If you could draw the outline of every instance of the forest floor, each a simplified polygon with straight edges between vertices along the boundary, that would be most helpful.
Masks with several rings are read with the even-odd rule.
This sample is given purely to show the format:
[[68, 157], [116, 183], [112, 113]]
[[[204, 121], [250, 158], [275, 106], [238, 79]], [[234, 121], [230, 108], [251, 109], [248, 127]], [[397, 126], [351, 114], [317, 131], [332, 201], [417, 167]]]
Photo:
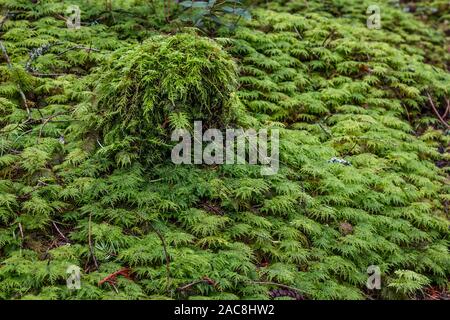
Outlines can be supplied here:
[[[114, 1], [0, 0], [0, 299], [449, 299], [450, 270], [449, 238], [450, 102], [450, 7], [448, 1], [375, 1], [325, 0], [193, 2], [128, 0]], [[244, 128], [279, 134], [279, 167], [275, 175], [263, 175], [259, 164], [173, 164], [171, 133], [176, 129], [192, 130], [194, 121], [202, 121], [204, 129]]]

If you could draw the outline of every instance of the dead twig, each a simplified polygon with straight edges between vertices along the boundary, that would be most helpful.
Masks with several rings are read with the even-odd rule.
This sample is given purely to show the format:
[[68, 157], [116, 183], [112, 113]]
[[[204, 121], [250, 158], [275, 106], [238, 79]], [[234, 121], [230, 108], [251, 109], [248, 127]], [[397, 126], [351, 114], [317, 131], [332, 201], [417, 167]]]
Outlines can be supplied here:
[[[2, 51], [4, 57], [7, 62], [7, 64], [10, 69], [14, 69], [9, 56], [6, 49], [1, 40], [0, 41], [0, 48]], [[28, 118], [31, 118], [31, 113], [28, 107], [27, 101], [25, 96], [19, 84], [17, 84], [19, 92], [20, 95], [25, 107], [26, 107], [28, 115]], [[2, 28], [4, 24], [9, 18], [9, 11], [8, 11], [0, 23], [0, 28]]]
[[46, 124], [52, 119], [58, 116], [65, 115], [64, 113], [57, 113], [55, 114], [50, 116], [44, 119], [42, 119], [43, 121], [42, 127], [40, 128], [39, 133], [38, 139], [40, 139], [42, 135], [42, 132]]
[[298, 30], [296, 26], [294, 26], [294, 29], [300, 40], [303, 40], [303, 38], [299, 31]]
[[33, 192], [44, 186], [47, 186], [48, 184], [40, 180], [38, 180], [38, 184], [32, 188], [32, 190], [18, 197], [20, 199], [25, 199], [29, 197]]
[[169, 287], [171, 275], [170, 266], [170, 258], [168, 254], [167, 245], [164, 238], [160, 232], [160, 231], [155, 228], [150, 222], [149, 224], [153, 231], [155, 231], [155, 232], [160, 239], [162, 243], [166, 262], [167, 280], [167, 288]]
[[446, 109], [443, 115], [442, 116], [443, 119], [445, 120], [448, 115], [450, 111], [450, 100], [446, 98], [445, 98], [447, 105]]
[[93, 260], [94, 264], [96, 268], [97, 270], [98, 268], [98, 264], [94, 253], [94, 249], [92, 243], [92, 239], [91, 232], [92, 234], [91, 225], [91, 215], [92, 217], [91, 213], [89, 216], [88, 233], [88, 239], [90, 251], [91, 256]]
[[202, 206], [206, 209], [215, 213], [219, 215], [223, 215], [224, 213], [220, 211], [220, 210], [213, 206], [208, 204], [209, 203], [203, 203]]
[[22, 239], [24, 239], [24, 236], [22, 224], [19, 222], [19, 225], [18, 223], [20, 234]]
[[19, 127], [24, 125], [28, 123], [31, 119], [29, 117], [28, 119], [21, 123], [19, 123], [14, 127], [13, 128], [8, 130], [4, 130], [0, 131], [0, 133], [6, 133], [11, 132], [18, 128]]
[[271, 285], [278, 286], [278, 287], [286, 289], [295, 291], [301, 293], [303, 293], [303, 291], [297, 288], [286, 285], [273, 282], [267, 281], [250, 281], [250, 283], [256, 284], [267, 285]]
[[100, 50], [95, 48], [78, 45], [80, 46], [74, 46], [67, 49], [59, 53], [58, 52], [58, 56], [62, 55], [67, 52], [72, 50], [81, 49], [87, 50], [88, 54], [89, 53], [92, 51], [96, 52], [100, 52]]
[[[0, 39], [0, 48], [7, 63], [8, 67], [10, 70], [14, 70], [17, 74], [17, 72], [14, 68], [11, 62], [11, 60], [4, 45], [2, 41]], [[21, 88], [20, 84], [18, 82], [17, 85], [18, 91], [20, 95], [25, 108], [26, 108], [28, 116], [28, 118], [31, 118], [31, 112], [28, 106], [27, 100], [25, 95]]]
[[47, 74], [43, 73], [37, 73], [35, 72], [30, 74], [34, 75], [32, 76], [39, 77], [47, 77], [54, 78], [66, 75], [67, 74], [59, 74], [51, 73]]
[[319, 122], [317, 123], [318, 125], [330, 139], [332, 136], [332, 134], [325, 129], [323, 125]]
[[176, 289], [178, 291], [184, 291], [188, 289], [197, 284], [203, 283], [207, 283], [207, 284], [215, 286], [216, 284], [216, 282], [208, 277], [204, 276], [202, 279], [194, 281], [188, 284], [183, 286]]
[[[448, 129], [450, 129], [450, 126], [442, 117], [435, 106], [433, 101], [429, 93], [427, 91], [427, 96], [433, 111], [438, 118], [441, 123]], [[447, 108], [448, 110], [448, 105]]]
[[110, 283], [113, 288], [118, 295], [119, 292], [117, 288], [114, 283]]
[[107, 282], [112, 285], [115, 283], [117, 276], [121, 275], [128, 279], [131, 279], [130, 273], [131, 271], [130, 269], [125, 267], [115, 272], [110, 274], [98, 282], [98, 284], [99, 286], [106, 282]]
[[332, 29], [324, 40], [322, 44], [322, 47], [326, 47], [326, 42], [330, 39], [335, 35], [336, 31], [335, 29]]
[[64, 240], [69, 241], [61, 231], [60, 231], [55, 222], [52, 222], [53, 225], [58, 233]]

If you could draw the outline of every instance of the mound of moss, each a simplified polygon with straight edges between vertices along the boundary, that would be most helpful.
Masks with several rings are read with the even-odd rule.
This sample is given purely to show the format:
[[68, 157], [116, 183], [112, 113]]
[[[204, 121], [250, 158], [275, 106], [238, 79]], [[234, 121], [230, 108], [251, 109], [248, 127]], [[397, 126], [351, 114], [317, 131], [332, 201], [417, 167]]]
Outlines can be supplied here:
[[190, 128], [194, 120], [203, 122], [210, 127], [222, 128], [234, 118], [233, 110], [236, 106], [237, 70], [233, 60], [219, 45], [210, 39], [190, 34], [179, 34], [172, 36], [155, 36], [140, 44], [120, 49], [113, 53], [103, 65], [91, 75], [93, 85], [92, 108], [83, 117], [90, 119], [87, 130], [97, 130], [104, 139], [103, 145], [107, 150], [118, 151], [118, 162], [129, 164], [138, 154], [141, 161], [147, 157], [150, 163], [167, 155], [164, 150], [170, 140], [170, 132], [176, 128]]
[[[235, 31], [219, 30], [220, 38], [209, 39], [173, 25], [162, 24], [161, 11], [133, 0], [124, 1], [125, 14], [119, 10], [104, 11], [103, 4], [90, 1], [72, 1], [84, 8], [86, 22], [80, 30], [68, 30], [64, 22], [54, 17], [65, 14], [65, 5], [55, 1], [0, 0], [1, 41], [5, 49], [0, 62], [0, 297], [6, 299], [270, 299], [280, 284], [309, 299], [412, 298], [429, 286], [447, 287], [450, 273], [448, 202], [448, 123], [438, 120], [429, 100], [442, 116], [450, 93], [446, 36], [387, 1], [381, 1], [382, 30], [371, 30], [366, 27], [368, 1], [353, 2], [349, 0], [256, 2], [251, 21], [242, 23]], [[280, 170], [273, 176], [261, 176], [257, 165], [173, 165], [163, 147], [170, 129], [188, 126], [194, 120], [203, 120], [212, 126], [238, 125], [280, 130]], [[67, 268], [72, 265], [81, 267], [81, 289], [69, 290], [66, 285]], [[367, 290], [368, 267], [378, 266], [382, 274], [382, 290]]]

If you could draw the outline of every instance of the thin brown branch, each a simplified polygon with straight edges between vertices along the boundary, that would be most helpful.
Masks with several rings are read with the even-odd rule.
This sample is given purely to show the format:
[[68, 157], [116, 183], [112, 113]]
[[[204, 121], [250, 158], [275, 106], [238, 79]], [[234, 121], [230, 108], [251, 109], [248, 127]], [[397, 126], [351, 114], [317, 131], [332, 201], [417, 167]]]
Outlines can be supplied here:
[[92, 215], [90, 213], [89, 217], [88, 234], [88, 239], [90, 251], [91, 256], [93, 259], [94, 264], [96, 268], [97, 270], [98, 268], [98, 264], [94, 253], [94, 249], [92, 243], [92, 232], [91, 228], [92, 220], [91, 222], [92, 218], [91, 220]]
[[197, 284], [206, 282], [206, 281], [202, 279], [203, 280], [197, 280], [186, 285], [181, 287], [177, 288], [177, 291], [183, 291], [190, 288], [191, 287]]
[[19, 222], [19, 225], [18, 223], [20, 234], [22, 239], [24, 239], [24, 236], [22, 224]]
[[303, 40], [303, 38], [299, 31], [298, 30], [296, 26], [294, 26], [294, 29], [300, 40]]
[[67, 21], [67, 18], [59, 14], [54, 14], [54, 17], [60, 20]]
[[58, 233], [64, 240], [69, 241], [64, 234], [60, 231], [55, 222], [52, 222], [52, 223], [54, 227]]
[[322, 47], [326, 47], [326, 42], [335, 35], [336, 31], [335, 29], [332, 29], [324, 40], [322, 44]]
[[83, 46], [81, 45], [77, 45], [79, 46], [74, 46], [67, 49], [59, 53], [58, 52], [58, 56], [62, 55], [67, 52], [73, 50], [79, 49], [83, 49], [88, 51], [89, 54], [91, 51], [100, 52], [100, 50], [95, 48]]
[[443, 115], [442, 116], [443, 119], [445, 120], [448, 115], [450, 111], [450, 100], [447, 98], [445, 98], [447, 105], [446, 109]]
[[8, 130], [4, 130], [0, 131], [0, 133], [6, 133], [11, 132], [20, 127], [21, 126], [22, 126], [28, 123], [31, 119], [29, 117], [28, 119], [21, 123], [19, 123], [14, 127], [13, 128]]
[[[9, 69], [14, 70], [15, 70], [11, 62], [11, 60], [4, 45], [2, 41], [0, 39], [0, 48], [7, 63]], [[31, 112], [28, 106], [27, 100], [25, 95], [21, 88], [20, 84], [18, 83], [17, 82], [17, 87], [23, 103], [25, 108], [26, 108], [28, 116], [28, 118], [31, 118]]]
[[37, 73], [35, 72], [30, 74], [34, 75], [32, 76], [39, 77], [47, 77], [54, 78], [66, 75], [67, 74], [62, 74], [48, 73], [50, 74], [42, 73]]
[[162, 235], [159, 230], [157, 230], [150, 222], [149, 224], [153, 231], [157, 234], [160, 239], [162, 243], [166, 262], [167, 280], [167, 287], [169, 287], [171, 274], [170, 267], [170, 258], [168, 254], [167, 247], [164, 237]]
[[292, 290], [296, 291], [300, 293], [303, 293], [303, 291], [297, 288], [286, 285], [273, 282], [267, 281], [250, 281], [250, 283], [256, 284], [267, 285], [271, 285], [278, 286], [278, 287], [290, 290]]
[[443, 125], [448, 129], [450, 129], [450, 125], [445, 121], [439, 113], [436, 107], [435, 106], [433, 101], [429, 93], [427, 91], [427, 96], [433, 111]]
[[50, 120], [58, 116], [64, 115], [64, 113], [57, 113], [55, 114], [50, 116], [44, 119], [42, 119], [43, 121], [42, 127], [40, 128], [39, 133], [38, 139], [41, 138], [43, 129], [44, 129], [45, 125], [49, 122], [50, 122]]
[[106, 282], [112, 284], [115, 282], [118, 275], [121, 275], [128, 279], [131, 279], [130, 274], [131, 270], [128, 268], [126, 267], [110, 274], [98, 282], [98, 284], [99, 286]]
[[188, 289], [197, 284], [204, 283], [215, 286], [217, 284], [213, 280], [205, 276], [202, 279], [194, 281], [188, 284], [183, 286], [176, 289], [178, 291], [184, 291]]
[[117, 288], [114, 283], [110, 283], [110, 284], [113, 288], [115, 290], [116, 294], [119, 294], [119, 292]]
[[20, 199], [24, 199], [28, 198], [31, 194], [40, 188], [44, 187], [42, 186], [47, 186], [48, 184], [40, 180], [38, 180], [38, 184], [34, 187], [33, 186], [32, 190], [18, 197]]

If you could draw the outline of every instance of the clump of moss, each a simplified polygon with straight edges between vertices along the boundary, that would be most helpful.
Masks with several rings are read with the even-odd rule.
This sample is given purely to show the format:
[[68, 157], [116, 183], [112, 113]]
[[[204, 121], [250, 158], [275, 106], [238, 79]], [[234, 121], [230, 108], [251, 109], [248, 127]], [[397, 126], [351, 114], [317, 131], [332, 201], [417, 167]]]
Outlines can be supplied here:
[[202, 121], [209, 126], [222, 127], [233, 119], [233, 106], [235, 102], [235, 93], [237, 86], [237, 72], [235, 62], [217, 43], [207, 38], [188, 33], [171, 36], [155, 36], [140, 44], [120, 49], [113, 53], [105, 64], [99, 68], [93, 76], [98, 78], [95, 82], [94, 99], [95, 126], [101, 129], [107, 145], [121, 141], [121, 149], [125, 140], [133, 140], [134, 149], [149, 149], [148, 141], [154, 148], [154, 144], [164, 144], [170, 136], [167, 130], [181, 127], [186, 128], [195, 120]]

